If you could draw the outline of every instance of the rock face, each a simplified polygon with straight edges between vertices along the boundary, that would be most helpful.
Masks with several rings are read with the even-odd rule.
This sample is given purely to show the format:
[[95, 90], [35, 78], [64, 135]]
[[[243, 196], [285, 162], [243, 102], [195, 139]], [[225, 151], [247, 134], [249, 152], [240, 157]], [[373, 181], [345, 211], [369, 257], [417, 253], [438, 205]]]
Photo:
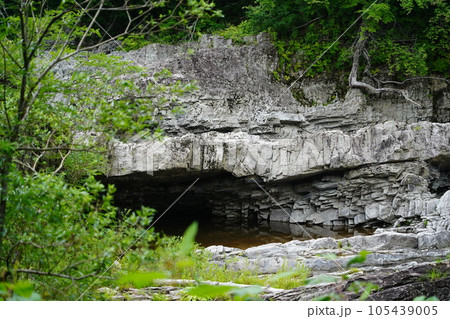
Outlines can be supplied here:
[[[198, 181], [183, 199], [188, 207], [203, 206], [210, 214], [232, 220], [257, 219], [261, 221], [341, 226], [367, 225], [385, 223], [400, 226], [412, 223], [423, 232], [450, 230], [449, 207], [450, 131], [450, 90], [446, 82], [420, 81], [410, 85], [411, 98], [419, 103], [420, 107], [395, 95], [369, 96], [358, 90], [349, 90], [344, 96], [334, 83], [306, 80], [298, 81], [292, 89], [273, 80], [271, 76], [277, 65], [276, 53], [267, 36], [247, 37], [245, 45], [235, 46], [229, 40], [205, 35], [199, 42], [175, 46], [153, 44], [140, 50], [120, 55], [147, 67], [152, 73], [167, 67], [173, 75], [171, 80], [197, 81], [199, 90], [183, 98], [185, 113], [175, 116], [166, 114], [162, 123], [167, 135], [162, 141], [148, 141], [136, 139], [129, 143], [118, 142], [111, 146], [109, 180], [118, 186], [118, 199], [125, 206], [139, 206], [143, 204], [166, 207], [198, 177]], [[437, 246], [424, 235], [421, 242]], [[292, 91], [303, 98], [294, 99]]]
[[[422, 234], [404, 234], [390, 231], [370, 236], [359, 236], [338, 240], [327, 237], [319, 239], [303, 241], [294, 240], [283, 244], [275, 243], [249, 248], [245, 250], [221, 246], [211, 246], [206, 249], [212, 254], [211, 258], [213, 262], [240, 270], [250, 269], [263, 274], [275, 273], [284, 267], [295, 267], [299, 262], [311, 269], [314, 275], [336, 272], [346, 272], [348, 262], [362, 251], [369, 251], [370, 253], [363, 264], [358, 264], [357, 267], [367, 271], [380, 267], [404, 267], [422, 262], [429, 262], [446, 259], [450, 252], [450, 238], [447, 231], [435, 233], [427, 233], [430, 240], [425, 245], [422, 238]], [[442, 244], [434, 245], [435, 241]]]
[[[411, 301], [418, 296], [433, 297], [443, 301], [450, 299], [450, 277], [448, 277], [450, 266], [448, 262], [439, 264], [431, 263], [411, 266], [401, 269], [380, 269], [367, 273], [360, 273], [338, 283], [332, 283], [306, 286], [296, 288], [278, 293], [268, 294], [263, 297], [267, 300], [282, 300], [293, 301], [302, 300], [306, 301], [316, 298], [333, 295], [338, 300], [358, 300], [361, 296], [365, 286], [361, 283], [370, 283], [377, 286], [377, 290], [367, 297], [367, 301], [392, 301], [396, 300], [403, 301]], [[447, 274], [440, 278], [432, 278], [431, 273]]]

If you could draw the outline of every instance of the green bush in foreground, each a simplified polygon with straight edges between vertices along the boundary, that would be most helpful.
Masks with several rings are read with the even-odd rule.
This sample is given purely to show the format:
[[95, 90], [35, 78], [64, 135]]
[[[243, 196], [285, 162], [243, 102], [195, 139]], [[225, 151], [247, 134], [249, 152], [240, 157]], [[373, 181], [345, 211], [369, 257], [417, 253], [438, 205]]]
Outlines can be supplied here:
[[[145, 271], [130, 272], [119, 279], [118, 284], [124, 288], [132, 286], [137, 288], [141, 288], [160, 284], [159, 279], [179, 279], [194, 280], [199, 284], [184, 290], [182, 300], [231, 300], [260, 300], [259, 295], [262, 291], [262, 286], [270, 286], [274, 288], [288, 289], [304, 285], [310, 274], [310, 270], [301, 264], [293, 268], [289, 268], [286, 263], [277, 274], [261, 276], [249, 264], [246, 269], [234, 270], [232, 264], [237, 260], [231, 260], [226, 264], [221, 266], [210, 261], [210, 254], [196, 244], [194, 240], [198, 225], [194, 222], [186, 231], [183, 237], [163, 237], [158, 240], [155, 247], [150, 254], [148, 261], [144, 266]], [[231, 282], [251, 286], [243, 288], [226, 285]], [[220, 282], [219, 286], [206, 284], [205, 281]], [[172, 284], [178, 284], [174, 280]]]
[[[13, 170], [9, 177], [12, 189], [9, 195], [5, 234], [3, 244], [3, 254], [0, 260], [0, 270], [4, 281], [11, 284], [28, 279], [33, 281], [37, 292], [45, 299], [76, 300], [90, 285], [95, 283], [94, 288], [108, 283], [111, 276], [116, 269], [110, 267], [118, 257], [125, 253], [123, 259], [129, 266], [139, 264], [148, 258], [151, 252], [148, 244], [156, 237], [152, 231], [145, 231], [151, 220], [153, 211], [145, 208], [139, 211], [120, 214], [117, 208], [112, 205], [112, 195], [115, 189], [111, 186], [107, 187], [90, 177], [83, 186], [70, 186], [60, 177], [52, 177], [45, 174], [25, 175]], [[89, 289], [82, 298], [87, 299], [95, 298], [95, 289]], [[132, 249], [126, 250], [132, 245]]]

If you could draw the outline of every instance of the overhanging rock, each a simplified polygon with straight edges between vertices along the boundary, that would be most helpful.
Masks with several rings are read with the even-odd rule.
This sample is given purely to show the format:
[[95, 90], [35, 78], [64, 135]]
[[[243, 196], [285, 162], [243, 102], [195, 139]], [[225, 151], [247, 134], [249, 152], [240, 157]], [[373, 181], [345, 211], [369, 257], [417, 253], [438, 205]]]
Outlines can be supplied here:
[[363, 166], [389, 163], [413, 161], [429, 161], [435, 158], [450, 156], [450, 124], [443, 124], [424, 122], [407, 125], [395, 122], [388, 122], [362, 129], [353, 134], [347, 134], [341, 131], [328, 131], [301, 135], [296, 138], [282, 139], [272, 139], [246, 133], [222, 133], [212, 132], [197, 134], [188, 134], [178, 137], [168, 137], [161, 141], [153, 141], [137, 143], [126, 143], [116, 142], [112, 149], [109, 175], [116, 176], [138, 173], [157, 174], [164, 171], [181, 170], [197, 172], [222, 171], [228, 172], [237, 177], [250, 176], [257, 176], [266, 181], [278, 181], [290, 178], [296, 178], [336, 170], [348, 170]]

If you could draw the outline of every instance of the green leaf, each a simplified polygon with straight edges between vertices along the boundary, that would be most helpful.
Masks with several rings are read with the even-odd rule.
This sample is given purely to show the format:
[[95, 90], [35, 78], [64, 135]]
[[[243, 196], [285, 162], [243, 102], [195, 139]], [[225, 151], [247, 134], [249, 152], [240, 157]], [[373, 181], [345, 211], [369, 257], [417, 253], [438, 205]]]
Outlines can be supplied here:
[[144, 273], [140, 272], [135, 272], [137, 273], [131, 273], [119, 279], [118, 282], [119, 285], [130, 284], [137, 288], [142, 288], [148, 286], [158, 279], [162, 279], [167, 278], [167, 274], [162, 272], [148, 272]]
[[366, 256], [371, 253], [369, 252], [364, 250], [360, 252], [359, 255], [356, 256], [351, 259], [347, 262], [347, 267], [348, 267], [353, 264], [358, 263], [364, 263], [366, 259]]
[[185, 256], [189, 255], [191, 252], [194, 246], [195, 242], [195, 237], [198, 231], [198, 224], [197, 222], [193, 222], [186, 230], [183, 236], [182, 243], [181, 241], [180, 248], [180, 252], [179, 250], [180, 255]]
[[424, 295], [420, 295], [422, 296], [418, 296], [413, 299], [413, 301], [439, 301], [439, 299], [438, 298], [434, 296], [428, 298]]
[[368, 282], [364, 290], [359, 299], [360, 300], [362, 301], [367, 300], [367, 299], [370, 295], [372, 291], [374, 291], [378, 290], [379, 286], [372, 283]]
[[7, 299], [9, 301], [41, 301], [41, 297], [38, 293], [34, 292], [32, 292], [30, 296], [26, 297], [21, 296], [15, 293], [14, 293], [12, 297]]
[[27, 298], [31, 296], [33, 294], [34, 290], [33, 284], [29, 282], [23, 281], [21, 282], [16, 282], [18, 283], [14, 284], [13, 289], [14, 293], [18, 295], [19, 296]]
[[260, 300], [264, 300], [258, 296], [263, 292], [263, 289], [259, 286], [251, 286], [249, 287], [240, 288], [230, 291], [233, 296], [235, 301], [241, 301]]
[[186, 289], [186, 292], [190, 295], [203, 298], [215, 298], [219, 297], [224, 296], [237, 287], [229, 286], [223, 286], [203, 285], [199, 285], [199, 286], [191, 288]]
[[287, 271], [275, 275], [271, 277], [269, 281], [272, 283], [278, 281], [282, 279], [290, 278], [298, 274], [298, 271]]

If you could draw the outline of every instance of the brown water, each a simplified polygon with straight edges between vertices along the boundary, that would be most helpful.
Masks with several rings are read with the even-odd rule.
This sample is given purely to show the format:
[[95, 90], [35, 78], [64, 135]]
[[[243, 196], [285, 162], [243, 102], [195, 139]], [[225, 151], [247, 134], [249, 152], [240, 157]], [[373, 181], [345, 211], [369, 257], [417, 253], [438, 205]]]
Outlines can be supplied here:
[[[242, 223], [213, 220], [207, 220], [203, 221], [199, 221], [199, 231], [195, 240], [205, 247], [213, 245], [220, 245], [244, 249], [269, 243], [284, 243], [294, 239], [299, 240], [308, 240], [317, 238], [330, 237], [337, 239], [350, 237], [360, 235], [369, 235], [373, 233], [373, 230], [361, 228], [337, 227], [328, 227], [301, 225], [276, 222], [268, 223], [267, 221], [261, 222], [256, 221], [252, 223]], [[162, 219], [155, 225], [156, 231], [165, 233], [166, 235], [181, 236], [189, 224], [188, 222], [180, 223], [169, 222]]]

